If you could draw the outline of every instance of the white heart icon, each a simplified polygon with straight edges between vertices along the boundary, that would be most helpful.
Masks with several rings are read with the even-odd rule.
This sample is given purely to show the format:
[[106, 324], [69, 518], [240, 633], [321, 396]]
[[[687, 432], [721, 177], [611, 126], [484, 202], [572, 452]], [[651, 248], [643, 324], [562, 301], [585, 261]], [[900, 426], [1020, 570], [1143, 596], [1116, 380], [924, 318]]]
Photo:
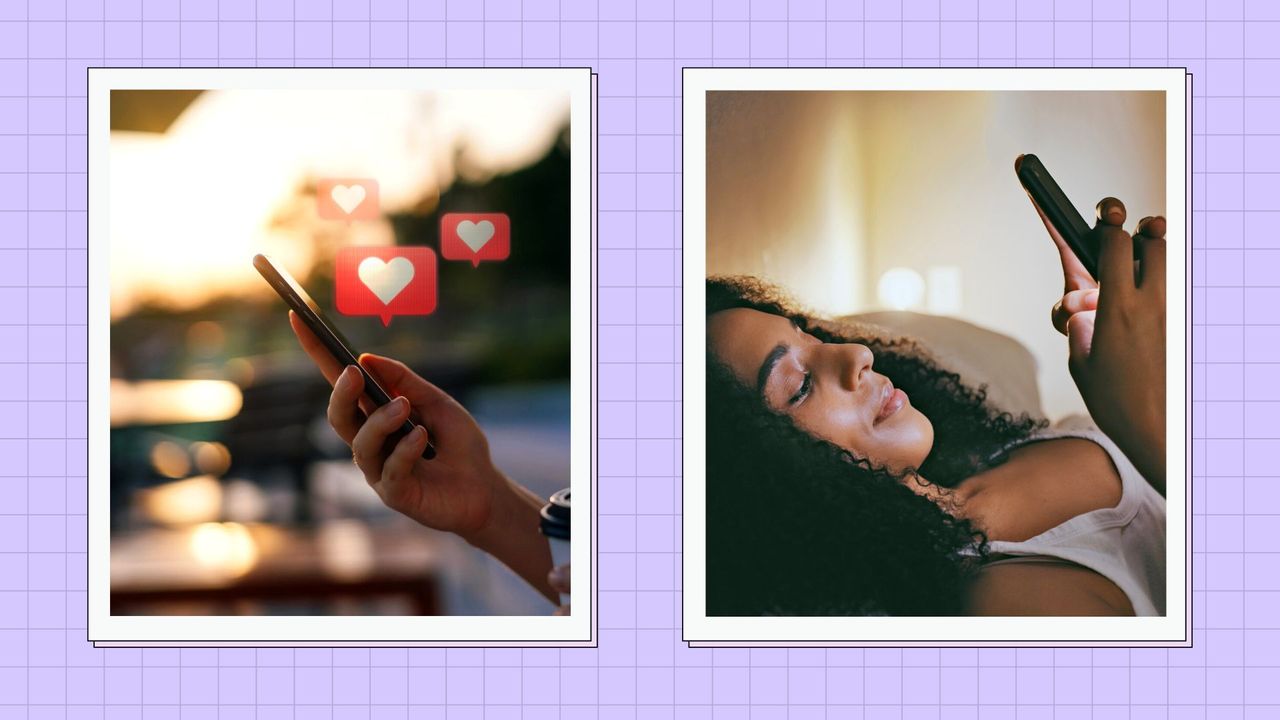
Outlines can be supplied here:
[[358, 267], [358, 277], [384, 304], [389, 304], [413, 279], [415, 272], [412, 262], [404, 257], [395, 257], [388, 263], [377, 257], [368, 257], [361, 261]]
[[330, 191], [330, 195], [333, 202], [347, 214], [350, 214], [362, 204], [366, 197], [366, 190], [364, 185], [334, 185]]
[[468, 220], [464, 220], [458, 224], [456, 231], [459, 237], [473, 252], [477, 252], [484, 247], [493, 236], [495, 232], [494, 224], [488, 220], [484, 220], [478, 223], [474, 223]]

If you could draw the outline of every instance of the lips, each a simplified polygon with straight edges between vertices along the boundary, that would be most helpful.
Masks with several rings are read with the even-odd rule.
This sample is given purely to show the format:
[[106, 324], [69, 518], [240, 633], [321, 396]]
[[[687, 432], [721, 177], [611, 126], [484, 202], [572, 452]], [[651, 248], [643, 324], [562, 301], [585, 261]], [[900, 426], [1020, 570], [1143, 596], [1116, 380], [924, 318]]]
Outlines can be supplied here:
[[906, 400], [906, 395], [900, 390], [894, 388], [891, 382], [886, 379], [884, 386], [879, 393], [882, 399], [879, 412], [875, 419], [875, 423], [879, 423], [895, 414], [902, 407]]

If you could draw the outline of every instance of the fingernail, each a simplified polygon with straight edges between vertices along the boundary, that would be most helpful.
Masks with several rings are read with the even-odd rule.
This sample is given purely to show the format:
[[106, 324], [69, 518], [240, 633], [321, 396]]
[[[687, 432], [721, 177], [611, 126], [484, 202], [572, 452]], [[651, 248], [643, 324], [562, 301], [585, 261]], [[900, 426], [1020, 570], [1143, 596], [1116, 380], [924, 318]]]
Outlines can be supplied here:
[[1100, 201], [1097, 207], [1099, 218], [1110, 224], [1115, 225], [1122, 223], [1126, 215], [1123, 204], [1117, 199], [1112, 197], [1107, 197]]
[[549, 573], [548, 577], [549, 583], [558, 586], [564, 585], [568, 580], [568, 566], [555, 566]]
[[409, 403], [403, 395], [394, 399], [395, 406], [394, 411], [397, 416], [405, 414], [409, 408]]
[[343, 384], [344, 386], [352, 382], [352, 366], [348, 365], [342, 371], [338, 379], [338, 383]]

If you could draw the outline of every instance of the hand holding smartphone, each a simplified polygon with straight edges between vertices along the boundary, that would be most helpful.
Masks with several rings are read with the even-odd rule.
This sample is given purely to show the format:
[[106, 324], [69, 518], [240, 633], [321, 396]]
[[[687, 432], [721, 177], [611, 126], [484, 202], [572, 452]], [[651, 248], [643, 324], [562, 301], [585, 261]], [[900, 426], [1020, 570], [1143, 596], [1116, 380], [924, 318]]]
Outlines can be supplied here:
[[[366, 395], [379, 407], [388, 404], [392, 399], [389, 394], [359, 362], [348, 341], [329, 321], [320, 308], [286, 270], [276, 266], [266, 255], [258, 254], [253, 259], [254, 266], [286, 303], [308, 327], [342, 366], [355, 365], [363, 376]], [[401, 428], [389, 438], [389, 447], [393, 445], [414, 429], [414, 423], [406, 418]], [[436, 456], [436, 448], [429, 440], [421, 456], [429, 461]]]
[[1064, 193], [1036, 155], [1026, 154], [1019, 157], [1017, 172], [1020, 182], [1095, 281], [1098, 277], [1097, 263], [1100, 256], [1099, 238], [1091, 232], [1090, 227]]

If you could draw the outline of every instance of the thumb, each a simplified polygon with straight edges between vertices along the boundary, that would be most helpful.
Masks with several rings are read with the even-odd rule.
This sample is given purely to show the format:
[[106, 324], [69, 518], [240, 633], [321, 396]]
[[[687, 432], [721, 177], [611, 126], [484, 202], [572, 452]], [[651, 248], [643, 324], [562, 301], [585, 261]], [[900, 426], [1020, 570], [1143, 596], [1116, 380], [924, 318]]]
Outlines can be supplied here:
[[365, 352], [359, 359], [360, 364], [374, 376], [392, 396], [403, 395], [408, 399], [413, 407], [422, 411], [430, 416], [437, 416], [461, 408], [454, 399], [438, 387], [424, 379], [402, 362], [394, 359]]

